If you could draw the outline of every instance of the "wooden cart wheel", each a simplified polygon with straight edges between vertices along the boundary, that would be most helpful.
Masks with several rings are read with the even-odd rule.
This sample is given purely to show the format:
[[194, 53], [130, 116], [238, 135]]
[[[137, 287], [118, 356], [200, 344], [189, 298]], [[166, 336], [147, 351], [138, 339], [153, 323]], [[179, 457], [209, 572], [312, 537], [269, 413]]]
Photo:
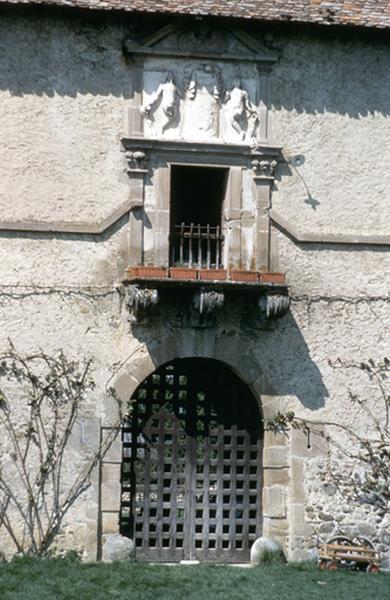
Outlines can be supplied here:
[[[373, 543], [368, 538], [360, 536], [356, 536], [352, 539], [352, 543], [358, 546], [364, 546], [370, 549], [375, 550], [375, 547]], [[359, 571], [363, 571], [371, 572], [367, 570], [369, 569], [370, 564], [368, 559], [366, 562], [362, 562], [358, 563], [357, 567]]]
[[359, 536], [355, 536], [352, 540], [352, 544], [359, 546], [365, 546], [370, 549], [375, 550], [375, 547], [372, 541], [367, 538]]
[[[352, 540], [345, 536], [340, 535], [332, 537], [326, 541], [327, 544], [337, 544], [343, 546], [352, 546], [353, 544]], [[356, 566], [356, 562], [345, 558], [344, 559], [340, 561], [340, 565], [346, 568], [355, 568]], [[336, 565], [336, 569], [332, 569], [336, 571], [337, 567]]]
[[339, 535], [341, 536], [336, 536], [329, 538], [326, 542], [326, 544], [333, 544], [346, 545], [350, 546], [353, 545], [352, 541], [350, 538], [343, 536]]
[[375, 564], [369, 564], [366, 569], [367, 573], [378, 574], [380, 570], [379, 565]]
[[325, 559], [320, 559], [318, 563], [318, 566], [320, 570], [325, 570], [327, 567], [327, 560]]
[[338, 568], [337, 562], [334, 560], [333, 560], [326, 564], [326, 569], [332, 571], [336, 571]]

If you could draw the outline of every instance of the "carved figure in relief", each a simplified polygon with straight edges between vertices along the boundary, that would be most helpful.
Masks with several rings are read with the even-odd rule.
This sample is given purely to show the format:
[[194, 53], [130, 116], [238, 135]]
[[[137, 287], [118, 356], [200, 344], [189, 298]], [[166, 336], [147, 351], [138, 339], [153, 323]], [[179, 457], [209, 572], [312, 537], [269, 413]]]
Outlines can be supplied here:
[[169, 72], [166, 77], [165, 81], [159, 85], [157, 91], [153, 94], [148, 103], [141, 108], [141, 111], [147, 119], [153, 120], [153, 113], [158, 106], [160, 106], [165, 117], [161, 127], [161, 133], [164, 133], [167, 128], [174, 125], [178, 119], [179, 115], [179, 99], [181, 96], [180, 92], [175, 82], [175, 78], [173, 73]]
[[225, 102], [227, 103], [228, 117], [230, 123], [233, 128], [240, 136], [242, 140], [255, 138], [255, 135], [258, 124], [258, 115], [255, 107], [251, 102], [247, 91], [243, 89], [242, 82], [238, 77], [233, 82], [230, 91], [226, 92]]

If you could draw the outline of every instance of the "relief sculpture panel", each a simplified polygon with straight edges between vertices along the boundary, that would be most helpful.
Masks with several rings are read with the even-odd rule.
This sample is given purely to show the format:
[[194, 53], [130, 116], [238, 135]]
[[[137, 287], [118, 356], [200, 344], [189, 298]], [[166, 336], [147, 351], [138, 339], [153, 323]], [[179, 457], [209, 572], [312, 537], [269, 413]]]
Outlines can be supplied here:
[[177, 73], [148, 70], [144, 73], [145, 84], [143, 105], [140, 110], [144, 118], [146, 136], [155, 138], [164, 137], [194, 141], [222, 141], [233, 143], [246, 143], [250, 145], [256, 143], [259, 124], [258, 107], [255, 102], [256, 92], [256, 83], [252, 77], [246, 86], [240, 73], [234, 72], [229, 68], [224, 67], [227, 73], [224, 77], [221, 66], [209, 63], [193, 64], [178, 66]]

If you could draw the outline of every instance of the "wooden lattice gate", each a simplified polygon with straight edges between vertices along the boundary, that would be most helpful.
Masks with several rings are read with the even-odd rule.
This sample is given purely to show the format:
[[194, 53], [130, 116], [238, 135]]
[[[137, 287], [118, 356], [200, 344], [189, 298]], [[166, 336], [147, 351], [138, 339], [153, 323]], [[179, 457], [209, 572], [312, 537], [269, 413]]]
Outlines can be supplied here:
[[228, 369], [216, 361], [201, 359], [181, 359], [162, 367], [144, 381], [135, 394], [132, 412], [123, 429], [123, 442], [121, 512], [121, 533], [135, 539], [137, 559], [168, 562], [197, 559], [212, 562], [243, 562], [249, 559], [250, 546], [261, 533], [261, 466], [262, 432], [261, 419], [256, 401], [246, 386]]

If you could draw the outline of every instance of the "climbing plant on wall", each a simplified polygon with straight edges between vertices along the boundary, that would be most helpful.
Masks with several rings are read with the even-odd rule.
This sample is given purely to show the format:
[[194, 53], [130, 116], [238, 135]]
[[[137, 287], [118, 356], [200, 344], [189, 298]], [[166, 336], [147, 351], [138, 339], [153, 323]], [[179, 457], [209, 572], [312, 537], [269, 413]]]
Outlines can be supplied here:
[[[370, 505], [382, 515], [390, 512], [390, 360], [385, 358], [377, 362], [371, 359], [366, 362], [343, 361], [339, 359], [335, 361], [329, 361], [329, 365], [334, 369], [341, 369], [352, 374], [357, 371], [364, 374], [369, 382], [370, 394], [363, 396], [348, 390], [343, 408], [345, 413], [351, 414], [353, 408], [357, 408], [360, 415], [364, 417], [366, 428], [362, 431], [339, 421], [317, 421], [301, 418], [292, 412], [280, 413], [268, 421], [268, 428], [277, 431], [293, 428], [326, 438], [330, 448], [327, 475], [328, 480], [334, 483], [344, 499], [354, 503]], [[337, 450], [341, 460], [332, 460], [332, 448]]]
[[[67, 513], [91, 484], [91, 477], [100, 459], [105, 455], [116, 435], [121, 422], [120, 407], [118, 413], [118, 423], [103, 442], [97, 440], [88, 448], [79, 450], [78, 457], [72, 446], [80, 434], [75, 424], [82, 423], [81, 417], [95, 384], [92, 375], [92, 360], [77, 361], [67, 358], [62, 350], [52, 356], [43, 351], [24, 355], [19, 354], [11, 343], [9, 350], [0, 357], [0, 533], [6, 531], [13, 541], [17, 554], [45, 555], [52, 550]], [[108, 394], [115, 397], [114, 391], [109, 389]]]

